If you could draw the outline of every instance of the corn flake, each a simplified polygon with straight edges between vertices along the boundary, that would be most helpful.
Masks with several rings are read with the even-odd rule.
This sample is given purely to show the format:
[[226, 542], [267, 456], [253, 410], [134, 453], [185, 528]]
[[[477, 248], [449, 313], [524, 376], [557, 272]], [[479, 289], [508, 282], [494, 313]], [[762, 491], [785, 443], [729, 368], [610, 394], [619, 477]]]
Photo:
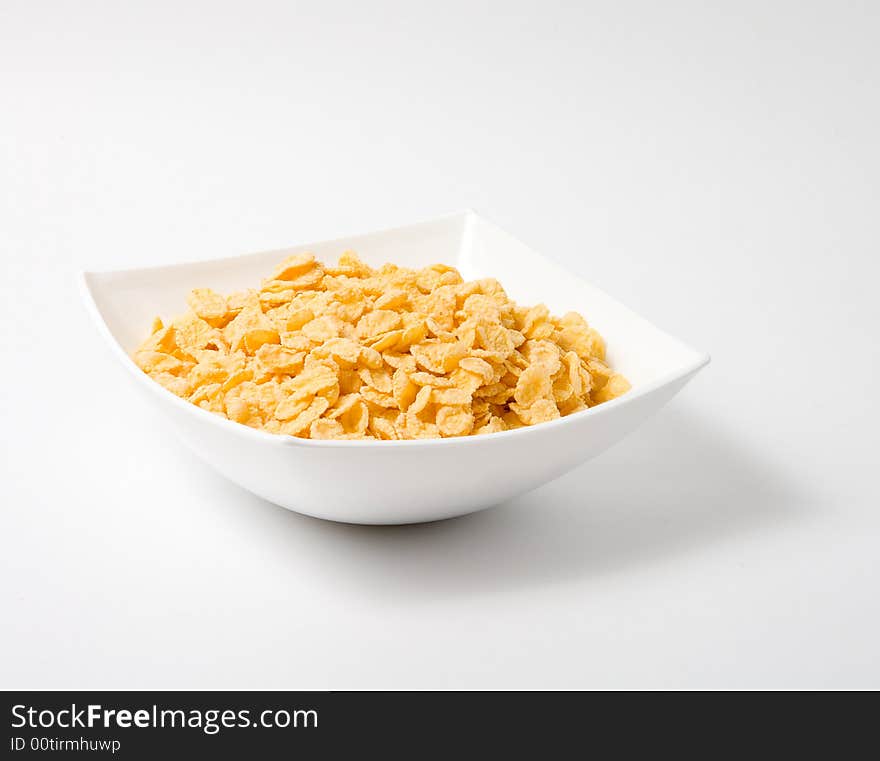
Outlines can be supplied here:
[[465, 281], [455, 269], [440, 263], [417, 271], [388, 264], [373, 270], [352, 252], [343, 253], [336, 266], [325, 265], [306, 252], [286, 257], [257, 288], [224, 295], [207, 288], [194, 288], [187, 297], [189, 311], [167, 324], [155, 317], [148, 337], [132, 357], [141, 369], [165, 388], [200, 407], [240, 423], [274, 433], [317, 439], [415, 439], [487, 434], [543, 423], [625, 395], [631, 385], [606, 362], [605, 342], [580, 314], [572, 312], [556, 318], [544, 304], [523, 308], [509, 299], [497, 279]]

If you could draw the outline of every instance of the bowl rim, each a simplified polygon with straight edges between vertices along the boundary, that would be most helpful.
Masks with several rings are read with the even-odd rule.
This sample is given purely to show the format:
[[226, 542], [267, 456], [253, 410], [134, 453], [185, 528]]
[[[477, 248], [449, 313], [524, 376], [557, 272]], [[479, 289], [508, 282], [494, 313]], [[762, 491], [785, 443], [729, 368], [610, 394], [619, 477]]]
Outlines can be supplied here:
[[[696, 373], [712, 361], [709, 354], [700, 352], [646, 320], [656, 330], [688, 351], [694, 357], [691, 361], [651, 382], [632, 388], [621, 396], [567, 416], [529, 426], [486, 434], [439, 438], [392, 440], [316, 440], [269, 432], [242, 424], [202, 408], [176, 395], [152, 379], [138, 367], [112, 334], [98, 306], [88, 278], [123, 273], [130, 274], [174, 268], [191, 264], [229, 261], [246, 257], [344, 240], [352, 237], [392, 231], [405, 227], [461, 216], [472, 216], [497, 227], [482, 215], [469, 208], [458, 212], [440, 215], [405, 225], [399, 225], [276, 249], [151, 266], [102, 271], [79, 270], [76, 277], [78, 289], [84, 305], [102, 337], [110, 344], [111, 350], [137, 382], [163, 400], [197, 416], [203, 422], [210, 422], [229, 432], [277, 446], [386, 449], [449, 446], [464, 446], [491, 441], [498, 441], [535, 434], [536, 430], [548, 432], [584, 419], [607, 414], [680, 379]], [[528, 246], [532, 253], [556, 267], [563, 267]], [[590, 286], [614, 301], [621, 302], [590, 283]], [[644, 320], [639, 314], [626, 307], [630, 312]]]

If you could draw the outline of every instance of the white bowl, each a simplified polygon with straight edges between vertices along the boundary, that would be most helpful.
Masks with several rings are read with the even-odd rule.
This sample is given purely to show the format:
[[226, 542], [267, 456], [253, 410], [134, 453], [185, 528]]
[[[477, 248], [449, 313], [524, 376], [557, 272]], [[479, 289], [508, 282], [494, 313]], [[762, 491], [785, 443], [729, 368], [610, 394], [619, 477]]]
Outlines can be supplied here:
[[[169, 416], [185, 444], [220, 473], [251, 492], [286, 508], [328, 520], [368, 524], [414, 523], [454, 517], [495, 505], [554, 479], [613, 445], [671, 399], [710, 359], [663, 332], [599, 290], [557, 266], [473, 212], [468, 211], [404, 227], [243, 256], [144, 269], [82, 273], [85, 301], [100, 330], [139, 388]], [[607, 339], [609, 363], [631, 381], [632, 389], [620, 398], [558, 420], [521, 429], [472, 437], [407, 441], [315, 441], [265, 433], [217, 416], [178, 398], [143, 373], [128, 356], [145, 337], [153, 316], [180, 314], [192, 286], [231, 291], [255, 284], [284, 256], [305, 249], [328, 261], [348, 249], [354, 250], [371, 266], [390, 262], [417, 268], [438, 262], [456, 265], [466, 279], [496, 276], [513, 299], [528, 304], [543, 302], [556, 314], [578, 310]]]

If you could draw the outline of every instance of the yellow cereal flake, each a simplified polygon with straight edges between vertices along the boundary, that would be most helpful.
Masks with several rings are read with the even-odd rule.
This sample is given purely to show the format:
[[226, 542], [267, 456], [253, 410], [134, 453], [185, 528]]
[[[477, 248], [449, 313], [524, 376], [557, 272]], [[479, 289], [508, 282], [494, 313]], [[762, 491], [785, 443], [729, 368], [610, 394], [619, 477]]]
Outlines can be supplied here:
[[626, 393], [631, 387], [630, 383], [620, 374], [613, 374], [608, 380], [602, 388], [595, 392], [592, 396], [593, 403], [598, 404], [618, 397]]
[[431, 402], [438, 404], [445, 405], [465, 406], [470, 405], [472, 398], [472, 394], [463, 389], [455, 388], [449, 388], [445, 389], [433, 389], [431, 395]]
[[226, 297], [207, 288], [197, 288], [192, 290], [187, 300], [192, 311], [202, 320], [215, 327], [222, 327], [232, 318]]
[[430, 402], [433, 391], [430, 386], [423, 386], [418, 392], [413, 402], [409, 405], [408, 412], [411, 414], [417, 414], [425, 410], [429, 402]]
[[309, 438], [316, 439], [340, 439], [345, 438], [345, 431], [342, 425], [336, 419], [318, 418], [312, 421], [309, 431]]
[[312, 423], [321, 417], [329, 406], [329, 402], [324, 397], [315, 397], [308, 405], [308, 406], [287, 422], [282, 425], [281, 429], [284, 433], [295, 436], [306, 437]]
[[493, 366], [484, 360], [477, 357], [465, 357], [459, 361], [459, 367], [478, 376], [481, 381], [480, 385], [484, 385], [492, 383], [494, 376]]
[[402, 323], [402, 319], [399, 313], [385, 309], [377, 309], [364, 315], [357, 323], [356, 331], [358, 338], [367, 339], [380, 336], [399, 327]]
[[431, 373], [442, 374], [449, 373], [457, 367], [458, 363], [465, 355], [466, 351], [463, 346], [457, 343], [446, 343], [436, 339], [428, 339], [420, 344], [411, 346], [410, 352], [420, 366]]
[[295, 375], [302, 369], [306, 354], [277, 344], [266, 342], [256, 350], [255, 355], [262, 366], [274, 373], [289, 375]]
[[346, 328], [346, 323], [335, 315], [325, 315], [316, 317], [304, 325], [301, 330], [303, 334], [313, 341], [322, 342], [341, 336]]
[[292, 280], [314, 268], [316, 264], [315, 256], [311, 253], [301, 253], [288, 257], [279, 264], [274, 271], [272, 279], [288, 281]]
[[338, 387], [338, 374], [326, 364], [317, 363], [306, 368], [299, 374], [289, 381], [288, 389], [289, 399], [301, 399], [324, 394], [335, 386]]
[[539, 399], [530, 406], [526, 406], [515, 403], [511, 403], [510, 408], [517, 416], [524, 425], [534, 425], [541, 422], [546, 422], [560, 417], [560, 412], [555, 402], [549, 399]]
[[460, 406], [442, 406], [437, 410], [436, 419], [436, 424], [442, 436], [461, 436], [469, 434], [473, 427], [474, 423], [474, 417], [468, 406], [462, 405]]
[[269, 344], [280, 344], [280, 337], [278, 331], [273, 329], [256, 329], [245, 333], [243, 339], [243, 343], [246, 353], [250, 355], [256, 354], [259, 349], [264, 345]]
[[282, 260], [260, 287], [225, 295], [206, 288], [194, 288], [186, 299], [190, 310], [166, 324], [155, 317], [148, 337], [132, 356], [138, 367], [164, 387], [201, 408], [271, 433], [316, 439], [416, 439], [488, 434], [533, 425], [569, 415], [626, 394], [631, 384], [607, 363], [604, 338], [574, 311], [556, 318], [544, 304], [525, 308], [510, 300], [496, 279], [465, 282], [454, 268], [439, 263], [417, 271], [389, 264], [373, 270], [352, 252], [343, 252], [336, 266], [321, 264], [312, 253], [299, 253]]
[[412, 379], [411, 375], [407, 374], [403, 368], [397, 368], [392, 377], [392, 394], [397, 404], [398, 409], [402, 411], [406, 411], [415, 399], [420, 388]]

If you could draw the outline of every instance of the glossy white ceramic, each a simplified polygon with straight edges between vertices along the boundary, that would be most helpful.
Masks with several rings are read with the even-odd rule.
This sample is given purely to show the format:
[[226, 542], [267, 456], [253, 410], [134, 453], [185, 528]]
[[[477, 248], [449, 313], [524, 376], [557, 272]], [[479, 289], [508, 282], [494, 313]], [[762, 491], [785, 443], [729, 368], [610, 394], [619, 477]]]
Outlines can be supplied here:
[[[165, 413], [184, 442], [222, 475], [254, 493], [288, 509], [329, 520], [369, 524], [413, 523], [449, 518], [495, 505], [554, 479], [617, 442], [668, 401], [709, 361], [708, 356], [692, 349], [657, 328], [599, 290], [551, 262], [471, 210], [403, 227], [242, 256], [144, 269], [82, 273], [85, 301], [99, 328], [137, 386]], [[498, 277], [511, 297], [523, 303], [545, 302], [554, 313], [581, 311], [607, 340], [609, 360], [634, 386], [625, 396], [563, 419], [523, 429], [475, 437], [393, 442], [313, 441], [261, 432], [209, 413], [171, 394], [140, 371], [128, 355], [144, 339], [154, 315], [175, 315], [185, 308], [185, 295], [196, 285], [229, 292], [258, 282], [283, 256], [308, 249], [322, 259], [333, 260], [346, 249], [352, 249], [374, 266], [388, 261], [416, 268], [440, 261], [457, 266], [465, 278]]]

